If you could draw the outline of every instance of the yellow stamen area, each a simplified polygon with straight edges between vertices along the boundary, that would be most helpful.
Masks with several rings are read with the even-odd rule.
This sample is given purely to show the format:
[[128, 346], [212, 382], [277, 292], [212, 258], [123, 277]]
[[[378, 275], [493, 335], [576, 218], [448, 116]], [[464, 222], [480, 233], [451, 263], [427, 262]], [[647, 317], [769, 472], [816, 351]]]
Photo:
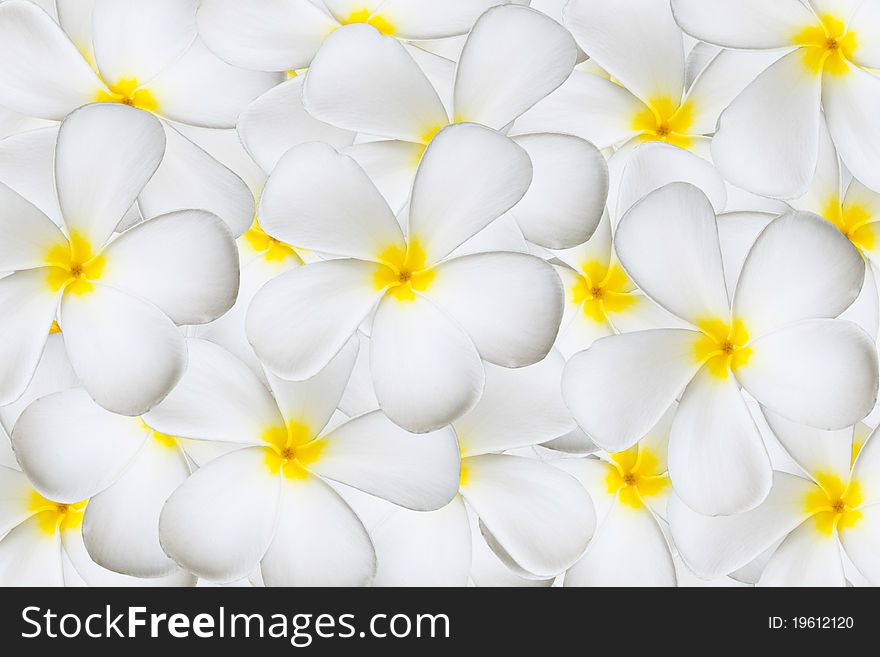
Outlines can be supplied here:
[[862, 252], [871, 251], [877, 244], [877, 235], [871, 221], [875, 219], [869, 210], [856, 203], [841, 203], [839, 197], [833, 196], [827, 202], [822, 213], [825, 218], [833, 224]]
[[31, 494], [28, 504], [28, 511], [37, 515], [40, 529], [47, 535], [53, 535], [59, 530], [75, 529], [81, 526], [83, 520], [83, 516], [88, 500], [69, 504], [56, 502], [46, 498], [34, 490]]
[[379, 264], [374, 274], [374, 285], [376, 290], [387, 289], [386, 293], [391, 295], [400, 301], [414, 301], [416, 291], [425, 291], [436, 277], [436, 272], [426, 266], [428, 255], [417, 239], [412, 239], [405, 250], [396, 245], [390, 246], [380, 252], [377, 257]]
[[302, 264], [303, 260], [297, 252], [295, 248], [271, 236], [262, 229], [255, 214], [252, 226], [241, 236], [255, 252], [261, 253], [264, 259], [269, 262], [281, 262], [288, 258], [292, 258]]
[[106, 264], [104, 255], [94, 253], [91, 244], [88, 239], [75, 232], [70, 235], [68, 244], [58, 244], [50, 248], [45, 258], [46, 264], [50, 266], [47, 284], [54, 293], [62, 290], [76, 294], [85, 294], [93, 290], [92, 282], [100, 278]]
[[609, 466], [609, 471], [605, 478], [606, 487], [609, 494], [616, 494], [623, 505], [637, 509], [642, 507], [645, 499], [660, 494], [670, 486], [669, 477], [661, 467], [659, 458], [650, 450], [639, 444], [625, 451], [609, 454], [614, 464]]
[[53, 320], [51, 326], [50, 324], [49, 334], [57, 334], [62, 332], [61, 328], [57, 321]]
[[170, 449], [178, 446], [177, 438], [174, 436], [162, 433], [153, 429], [142, 420], [143, 419], [137, 418], [143, 428], [149, 431], [152, 438], [154, 440], [159, 444]]
[[749, 340], [749, 335], [742, 320], [735, 320], [729, 325], [723, 320], [710, 318], [697, 321], [697, 327], [703, 332], [694, 343], [694, 355], [698, 363], [705, 363], [713, 376], [720, 378], [726, 378], [730, 371], [734, 371], [739, 367], [746, 365], [752, 353], [752, 349], [746, 346]]
[[687, 101], [681, 104], [669, 97], [657, 97], [650, 100], [647, 106], [636, 114], [632, 121], [632, 128], [639, 132], [639, 140], [644, 141], [662, 141], [683, 148], [689, 148], [694, 141], [688, 132], [694, 122], [694, 108], [693, 103]]
[[310, 476], [306, 466], [317, 461], [326, 447], [324, 439], [314, 439], [308, 424], [291, 419], [286, 426], [271, 427], [264, 432], [260, 439], [269, 444], [265, 449], [265, 463], [269, 470], [274, 474], [282, 473], [285, 477], [293, 479], [304, 479]]
[[861, 450], [871, 433], [871, 429], [865, 425], [860, 423], [855, 426], [851, 450], [851, 460], [850, 467], [852, 467]]
[[831, 536], [836, 526], [838, 531], [855, 525], [862, 516], [862, 512], [857, 509], [863, 502], [859, 483], [851, 480], [847, 485], [836, 474], [822, 473], [816, 473], [816, 479], [819, 485], [805, 496], [804, 505], [805, 511], [813, 516], [817, 528], [820, 533]]
[[392, 35], [395, 31], [395, 26], [388, 20], [380, 15], [372, 15], [370, 9], [364, 8], [355, 10], [346, 18], [340, 22], [344, 25], [359, 23], [365, 23], [370, 25], [377, 29], [380, 33], [387, 36]]
[[830, 14], [825, 14], [820, 19], [820, 24], [808, 26], [799, 31], [792, 37], [793, 43], [802, 47], [804, 64], [808, 70], [815, 74], [819, 74], [826, 70], [835, 75], [843, 75], [851, 72], [846, 60], [851, 61], [857, 45], [857, 39], [855, 33], [846, 31], [845, 22]]
[[158, 108], [159, 103], [151, 91], [140, 86], [136, 79], [124, 79], [112, 84], [107, 84], [109, 92], [102, 89], [98, 91], [94, 99], [97, 102], [116, 102], [152, 112]]
[[638, 299], [629, 293], [634, 289], [634, 285], [622, 268], [617, 263], [607, 266], [599, 262], [591, 261], [581, 265], [581, 273], [571, 290], [573, 304], [583, 305], [583, 310], [587, 317], [598, 323], [606, 322], [608, 313], [620, 313], [634, 305]]
[[461, 459], [460, 464], [460, 489], [466, 485], [469, 478], [469, 470], [466, 464], [466, 459]]

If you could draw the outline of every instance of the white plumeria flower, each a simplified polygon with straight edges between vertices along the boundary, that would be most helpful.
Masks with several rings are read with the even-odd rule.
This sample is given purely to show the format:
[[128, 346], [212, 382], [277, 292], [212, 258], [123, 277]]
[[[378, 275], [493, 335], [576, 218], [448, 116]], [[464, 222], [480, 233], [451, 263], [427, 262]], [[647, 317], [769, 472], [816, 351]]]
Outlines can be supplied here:
[[877, 399], [877, 355], [872, 339], [854, 323], [834, 319], [854, 301], [862, 285], [865, 270], [858, 252], [838, 230], [814, 214], [793, 212], [772, 221], [749, 251], [732, 295], [727, 290], [715, 214], [705, 195], [690, 184], [672, 183], [646, 196], [627, 213], [616, 232], [616, 250], [625, 270], [644, 294], [688, 324], [689, 328], [639, 331], [601, 339], [569, 361], [563, 380], [563, 394], [579, 425], [602, 447], [615, 453], [631, 446], [651, 428], [681, 393], [670, 436], [669, 471], [677, 494], [696, 511], [710, 515], [734, 513], [752, 508], [762, 501], [770, 488], [771, 468], [764, 445], [744, 400], [740, 386], [766, 408], [808, 425], [835, 429], [851, 425], [866, 416]]
[[710, 518], [696, 514], [673, 496], [669, 503], [669, 521], [676, 546], [690, 568], [700, 577], [708, 579], [741, 570], [753, 561], [759, 566], [758, 586], [844, 586], [846, 582], [844, 554], [872, 586], [880, 585], [880, 570], [877, 555], [880, 548], [880, 441], [876, 431], [861, 445], [859, 431], [851, 427], [836, 431], [824, 431], [796, 424], [768, 412], [767, 418], [776, 436], [801, 469], [797, 474], [775, 472], [773, 486], [766, 500], [757, 508], [739, 515]]
[[485, 10], [509, 0], [277, 0], [256, 3], [233, 0], [202, 0], [198, 15], [199, 33], [214, 53], [231, 64], [256, 70], [275, 71], [290, 71], [308, 67], [323, 41], [334, 31], [345, 25], [369, 24], [383, 34], [406, 40], [429, 40], [465, 34]]
[[673, 20], [668, 3], [651, 0], [619, 0], [611, 4], [600, 0], [572, 0], [565, 8], [564, 23], [574, 36], [578, 44], [590, 57], [589, 64], [601, 66], [606, 77], [578, 70], [556, 91], [517, 120], [513, 132], [559, 131], [581, 136], [599, 147], [622, 146], [625, 154], [632, 147], [645, 141], [660, 141], [691, 150], [705, 157], [709, 155], [710, 135], [714, 132], [718, 115], [737, 94], [767, 64], [766, 59], [736, 57], [728, 54], [716, 56], [690, 84], [686, 85], [685, 51], [683, 33]]
[[381, 408], [396, 424], [420, 433], [444, 426], [476, 405], [485, 379], [481, 359], [511, 368], [535, 363], [548, 354], [558, 331], [563, 306], [561, 284], [551, 265], [532, 255], [508, 252], [485, 252], [449, 258], [458, 247], [514, 205], [527, 190], [532, 172], [527, 154], [510, 140], [490, 129], [470, 123], [446, 127], [429, 145], [414, 182], [406, 236], [388, 205], [362, 169], [352, 159], [321, 143], [306, 144], [290, 150], [271, 174], [261, 200], [259, 218], [268, 231], [284, 241], [344, 258], [308, 264], [272, 280], [256, 294], [247, 314], [247, 335], [261, 361], [274, 373], [286, 379], [302, 379], [318, 373], [374, 310], [370, 323], [371, 375]]
[[62, 504], [74, 505], [83, 500], [89, 500], [82, 525], [85, 544], [92, 559], [105, 568], [136, 577], [162, 577], [177, 572], [177, 565], [161, 550], [158, 534], [159, 514], [167, 498], [191, 473], [184, 447], [173, 437], [153, 431], [141, 419], [113, 414], [94, 403], [83, 389], [72, 389], [44, 396], [30, 404], [19, 417], [12, 434], [12, 441], [18, 463], [41, 495]]
[[675, 586], [677, 582], [672, 554], [663, 529], [665, 521], [667, 500], [672, 489], [667, 471], [667, 449], [670, 429], [675, 411], [674, 405], [664, 415], [658, 423], [636, 444], [624, 451], [615, 453], [600, 453], [597, 458], [566, 459], [554, 462], [557, 466], [577, 477], [589, 492], [597, 511], [597, 529], [583, 557], [565, 573], [564, 586]]
[[[314, 118], [338, 127], [384, 139], [358, 145], [346, 151], [373, 177], [396, 211], [403, 204], [425, 147], [449, 123], [474, 122], [500, 131], [540, 99], [558, 87], [571, 73], [578, 51], [569, 33], [552, 19], [527, 7], [507, 5], [491, 9], [481, 16], [470, 33], [455, 74], [453, 98], [449, 112], [429, 79], [403, 45], [364, 26], [350, 26], [333, 34], [317, 54], [303, 85], [303, 104]], [[512, 212], [527, 239], [549, 248], [567, 248], [585, 241], [599, 222], [607, 191], [607, 168], [601, 154], [589, 143], [571, 135], [533, 134], [516, 139], [532, 158], [535, 174], [531, 190]]]
[[486, 365], [486, 390], [476, 407], [453, 423], [461, 448], [461, 478], [457, 497], [447, 506], [431, 513], [417, 513], [400, 509], [387, 512], [372, 533], [380, 563], [375, 584], [386, 586], [464, 586], [473, 567], [472, 529], [468, 519], [469, 512], [478, 518], [476, 542], [487, 542], [497, 558], [519, 579], [536, 580], [551, 579], [570, 566], [582, 555], [596, 523], [592, 504], [583, 487], [569, 475], [540, 460], [501, 452], [542, 443], [574, 428], [574, 422], [564, 404], [558, 387], [565, 361], [554, 351], [542, 362], [516, 370]]
[[196, 439], [224, 441], [243, 446], [210, 462], [194, 473], [168, 500], [160, 516], [159, 528], [163, 549], [184, 568], [211, 581], [228, 582], [243, 578], [259, 567], [266, 585], [368, 585], [375, 572], [375, 555], [369, 536], [357, 516], [324, 479], [338, 481], [411, 509], [430, 510], [444, 506], [455, 495], [459, 478], [459, 452], [454, 433], [448, 428], [420, 437], [401, 430], [378, 411], [359, 416], [333, 428], [326, 427], [343, 393], [357, 354], [357, 340], [351, 340], [322, 371], [308, 381], [286, 382], [267, 372], [270, 389], [245, 364], [209, 341], [190, 339], [190, 363], [181, 382], [164, 401], [145, 416], [145, 421], [160, 432]]
[[55, 181], [63, 228], [59, 229], [45, 214], [9, 188], [0, 184], [0, 270], [14, 272], [0, 279], [0, 307], [5, 320], [0, 327], [0, 360], [7, 364], [0, 375], [0, 402], [9, 403], [21, 395], [32, 377], [54, 321], [60, 325], [70, 361], [89, 394], [106, 409], [126, 415], [140, 415], [165, 396], [181, 375], [186, 363], [186, 346], [176, 324], [202, 323], [217, 318], [234, 303], [239, 276], [237, 251], [227, 226], [214, 215], [200, 210], [182, 210], [151, 219], [113, 239], [113, 230], [161, 161], [165, 142], [163, 130], [155, 116], [116, 104], [87, 106], [72, 113], [61, 125], [56, 146]]
[[789, 199], [804, 194], [816, 167], [820, 127], [820, 112], [823, 108], [831, 135], [844, 163], [855, 177], [874, 189], [880, 189], [880, 126], [868, 119], [880, 103], [880, 80], [872, 69], [880, 66], [880, 0], [853, 2], [846, 0], [781, 0], [771, 3], [754, 0], [672, 0], [672, 8], [680, 27], [696, 38], [727, 48], [754, 50], [775, 50], [786, 53], [743, 91], [722, 114], [712, 146], [713, 158], [724, 176], [734, 184], [757, 193]]
[[[126, 576], [107, 570], [93, 561], [85, 547], [82, 526], [89, 499], [79, 500], [73, 503], [55, 501], [46, 498], [37, 491], [24, 474], [10, 467], [0, 466], [0, 586], [193, 586], [196, 579], [190, 574], [178, 569], [168, 576], [145, 579]], [[111, 524], [99, 529], [111, 533], [118, 530], [116, 523], [128, 517], [125, 510], [120, 518], [118, 514], [102, 520]]]

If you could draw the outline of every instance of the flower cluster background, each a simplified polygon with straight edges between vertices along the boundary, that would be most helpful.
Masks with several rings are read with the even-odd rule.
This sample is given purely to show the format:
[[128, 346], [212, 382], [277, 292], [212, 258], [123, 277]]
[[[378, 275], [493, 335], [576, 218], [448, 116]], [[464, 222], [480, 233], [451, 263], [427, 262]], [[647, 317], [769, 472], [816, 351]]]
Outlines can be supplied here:
[[877, 424], [880, 225], [880, 0], [4, 0], [0, 10], [0, 585], [507, 586], [880, 585], [880, 437], [871, 437]]

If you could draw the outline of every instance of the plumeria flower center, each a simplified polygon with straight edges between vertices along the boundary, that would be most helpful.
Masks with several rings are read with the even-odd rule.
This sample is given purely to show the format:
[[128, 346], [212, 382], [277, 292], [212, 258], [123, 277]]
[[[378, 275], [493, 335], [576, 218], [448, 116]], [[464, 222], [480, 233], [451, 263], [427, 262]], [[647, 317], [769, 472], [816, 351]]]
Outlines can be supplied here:
[[29, 501], [29, 510], [38, 516], [40, 530], [49, 535], [54, 535], [57, 529], [72, 529], [81, 526], [88, 499], [74, 503], [63, 503], [50, 500], [34, 490], [31, 494]]
[[312, 431], [306, 423], [291, 419], [285, 426], [272, 427], [266, 430], [261, 437], [262, 441], [267, 443], [265, 463], [272, 474], [281, 474], [290, 479], [304, 479], [310, 475], [306, 466], [318, 460], [325, 446], [324, 441], [314, 438]]
[[743, 322], [737, 319], [730, 323], [720, 319], [706, 319], [698, 322], [697, 326], [703, 332], [695, 341], [694, 351], [697, 362], [706, 364], [711, 374], [719, 378], [726, 378], [730, 372], [747, 364], [752, 352], [751, 348], [747, 346], [750, 337]]
[[692, 139], [688, 132], [694, 122], [693, 104], [686, 101], [680, 104], [668, 97], [659, 97], [651, 100], [647, 106], [636, 114], [632, 122], [633, 129], [639, 132], [640, 141], [661, 141], [684, 148], [689, 147], [692, 143]]
[[833, 534], [835, 528], [839, 530], [851, 527], [859, 521], [863, 514], [857, 508], [863, 503], [861, 489], [858, 481], [843, 482], [840, 477], [834, 474], [818, 473], [816, 479], [818, 486], [806, 495], [805, 502], [805, 509], [813, 518], [817, 528], [822, 534], [829, 535]]
[[877, 236], [872, 225], [873, 218], [871, 213], [861, 205], [854, 203], [842, 203], [839, 197], [835, 196], [828, 201], [822, 214], [829, 221], [833, 224], [862, 252], [870, 251], [877, 245]]
[[263, 230], [255, 213], [251, 227], [244, 233], [242, 237], [250, 246], [255, 251], [261, 254], [266, 261], [271, 262], [280, 262], [292, 257], [301, 264], [303, 263], [302, 258], [294, 247], [270, 235]]
[[376, 29], [382, 34], [386, 36], [394, 34], [395, 30], [395, 26], [386, 18], [378, 14], [373, 14], [370, 9], [366, 8], [353, 10], [347, 18], [341, 21], [342, 25], [347, 25], [359, 23], [369, 24]]
[[581, 265], [581, 272], [572, 289], [573, 301], [577, 306], [583, 304], [583, 312], [591, 319], [597, 322], [607, 322], [607, 312], [621, 312], [636, 302], [630, 293], [633, 289], [633, 284], [620, 265], [616, 264], [606, 265], [599, 262], [587, 262]]
[[50, 248], [45, 259], [46, 263], [50, 266], [47, 284], [54, 293], [62, 290], [76, 294], [85, 294], [93, 290], [92, 283], [101, 277], [106, 263], [103, 255], [94, 253], [92, 246], [89, 240], [77, 233], [72, 233], [66, 244], [57, 244]]
[[114, 102], [149, 111], [156, 111], [158, 103], [154, 95], [147, 89], [139, 85], [137, 79], [124, 79], [112, 84], [105, 82], [108, 92], [102, 89], [98, 91], [94, 100], [98, 102]]
[[657, 455], [643, 446], [636, 445], [626, 451], [609, 454], [612, 464], [605, 478], [605, 482], [608, 493], [617, 495], [621, 503], [632, 508], [642, 508], [645, 499], [659, 494], [665, 490], [670, 483], [667, 475], [663, 472]]
[[850, 69], [847, 61], [852, 61], [853, 54], [857, 46], [856, 33], [846, 30], [845, 22], [830, 14], [825, 14], [820, 19], [820, 24], [805, 27], [794, 36], [794, 43], [803, 47], [803, 62], [810, 71], [817, 74], [826, 69], [833, 74], [840, 75], [848, 73]]
[[436, 277], [436, 272], [427, 266], [427, 254], [416, 239], [410, 241], [405, 250], [396, 245], [384, 249], [378, 256], [379, 265], [374, 275], [374, 285], [377, 290], [385, 289], [386, 293], [401, 301], [414, 301], [416, 292], [426, 291]]

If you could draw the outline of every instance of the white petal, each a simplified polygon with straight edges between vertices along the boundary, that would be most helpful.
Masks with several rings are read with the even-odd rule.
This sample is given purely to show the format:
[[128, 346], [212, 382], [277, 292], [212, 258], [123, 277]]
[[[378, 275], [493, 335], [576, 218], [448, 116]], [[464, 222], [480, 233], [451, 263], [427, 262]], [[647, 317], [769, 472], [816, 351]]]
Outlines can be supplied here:
[[371, 341], [371, 367], [375, 392], [382, 409], [392, 421], [410, 431], [421, 433], [437, 429], [453, 421], [472, 408], [478, 400], [484, 386], [484, 369], [478, 353], [468, 335], [446, 315], [425, 298], [417, 296], [411, 301], [401, 301], [389, 296], [380, 303], [372, 324]]
[[313, 263], [288, 272], [268, 282], [255, 296], [248, 311], [246, 326], [248, 338], [258, 356], [267, 368], [283, 378], [302, 380], [319, 372], [346, 343], [373, 308], [384, 291], [374, 286], [373, 277], [379, 265], [354, 259], [342, 259]]
[[25, 475], [18, 470], [10, 467], [0, 466], [0, 535], [4, 535], [9, 531], [30, 517], [33, 513], [31, 506], [34, 491], [33, 487]]
[[55, 149], [59, 125], [50, 126], [10, 136], [0, 140], [0, 180], [44, 213], [59, 227], [62, 223], [61, 214], [55, 184]]
[[449, 313], [469, 335], [483, 359], [507, 367], [521, 367], [540, 361], [547, 355], [555, 340], [562, 315], [563, 295], [559, 279], [552, 266], [540, 258], [527, 254], [495, 252], [470, 255], [445, 261], [435, 268], [436, 276], [424, 294], [442, 310]]
[[60, 322], [71, 363], [89, 394], [101, 405], [114, 412], [126, 415], [140, 415], [163, 399], [179, 380], [186, 366], [186, 348], [183, 337], [171, 320], [152, 304], [109, 287], [95, 284], [93, 290], [83, 295], [70, 293], [64, 296], [60, 311]]
[[676, 586], [675, 570], [669, 546], [658, 522], [647, 508], [632, 509], [616, 501], [600, 524], [583, 557], [566, 572], [564, 583], [566, 587], [607, 586]]
[[[379, 4], [378, 14], [393, 25], [393, 34], [402, 39], [437, 39], [466, 33], [485, 10], [496, 5], [503, 4], [506, 0], [445, 0], [439, 3], [428, 0], [386, 0]], [[363, 5], [363, 2], [354, 2], [355, 5]], [[327, 6], [333, 5], [332, 0]]]
[[228, 310], [235, 302], [239, 284], [238, 253], [228, 227], [214, 215], [200, 210], [182, 210], [150, 219], [129, 230], [108, 246], [104, 253], [106, 264], [101, 276], [101, 283], [154, 303], [177, 324], [202, 324], [217, 318]]
[[247, 104], [284, 79], [283, 74], [248, 71], [229, 65], [218, 58], [197, 38], [183, 56], [166, 68], [155, 78], [149, 82], [148, 89], [157, 101], [157, 112], [169, 120], [214, 128], [231, 128], [235, 126], [239, 114]]
[[876, 27], [880, 22], [880, 5], [874, 0], [866, 0], [858, 3], [858, 7], [848, 22], [847, 30], [856, 33], [858, 37], [858, 44], [853, 54], [853, 59], [858, 65], [868, 68], [880, 68], [880, 35]]
[[254, 212], [254, 198], [244, 181], [238, 175], [222, 164], [167, 123], [163, 122], [167, 143], [165, 155], [161, 164], [138, 197], [140, 209], [145, 217], [149, 218], [183, 209], [198, 208], [215, 214], [227, 224], [234, 236], [239, 236], [252, 224]]
[[720, 380], [705, 365], [684, 391], [672, 425], [669, 446], [669, 472], [675, 491], [682, 500], [696, 511], [708, 515], [724, 515], [742, 512], [755, 507], [766, 497], [771, 485], [771, 464], [759, 432], [751, 416], [734, 377], [728, 376]]
[[175, 445], [167, 445], [151, 438], [131, 465], [114, 484], [91, 499], [86, 509], [82, 530], [84, 541], [90, 555], [97, 563], [108, 569], [136, 577], [160, 577], [177, 572], [177, 565], [165, 555], [160, 546], [158, 532], [160, 512], [166, 500], [187, 478], [189, 470], [184, 453]]
[[471, 534], [464, 502], [460, 496], [456, 496], [448, 505], [434, 512], [415, 512], [403, 509], [396, 510], [372, 532], [378, 559], [378, 571], [374, 582], [374, 586], [465, 586], [471, 564]]
[[528, 154], [511, 140], [490, 129], [474, 124], [460, 124], [445, 128], [432, 140], [425, 153], [416, 176], [412, 192], [408, 237], [410, 241], [417, 240], [426, 251], [429, 264], [438, 261], [512, 207], [525, 195], [532, 178], [532, 168]]
[[613, 204], [615, 218], [620, 218], [638, 201], [650, 193], [670, 183], [677, 182], [686, 182], [700, 189], [708, 198], [716, 213], [723, 209], [727, 201], [727, 193], [723, 180], [714, 167], [704, 159], [686, 150], [661, 142], [648, 142], [637, 147], [626, 160], [618, 189], [617, 198], [608, 201]]
[[649, 194], [633, 206], [622, 219], [615, 235], [617, 255], [627, 272], [642, 291], [664, 308], [694, 324], [707, 318], [726, 318], [729, 313], [715, 214], [707, 197], [698, 189], [687, 183], [672, 183]]
[[160, 544], [168, 555], [184, 568], [206, 579], [223, 583], [243, 578], [255, 568], [267, 549], [274, 535], [282, 477], [272, 476], [265, 462], [265, 449], [253, 447], [234, 451], [213, 461], [195, 472], [170, 497], [162, 510], [159, 521]]
[[0, 306], [4, 319], [0, 326], [0, 361], [3, 365], [0, 375], [0, 405], [6, 405], [18, 399], [26, 389], [40, 360], [57, 307], [59, 295], [51, 290], [47, 281], [52, 270], [47, 267], [17, 272], [0, 279]]
[[312, 437], [316, 437], [325, 427], [336, 411], [347, 385], [359, 353], [359, 341], [357, 336], [353, 336], [321, 371], [311, 378], [300, 381], [287, 381], [267, 371], [266, 375], [275, 399], [285, 421], [294, 421], [304, 423], [309, 429]]
[[608, 168], [600, 152], [591, 144], [575, 136], [555, 134], [540, 134], [517, 137], [515, 142], [525, 149], [532, 162], [534, 173], [532, 183], [524, 197], [511, 211], [526, 238], [532, 242], [548, 248], [569, 248], [587, 241], [597, 228], [604, 209], [608, 188]]
[[8, 63], [15, 61], [15, 66], [7, 65], [0, 68], [0, 95], [4, 106], [21, 113], [47, 119], [60, 120], [77, 107], [95, 100], [103, 86], [86, 61], [51, 17], [33, 3], [20, 0], [9, 0], [0, 6], [0, 59]]
[[843, 549], [859, 570], [875, 587], [880, 580], [880, 565], [876, 557], [880, 548], [880, 505], [864, 507], [859, 510], [861, 516], [856, 524], [840, 531], [839, 536]]
[[729, 296], [733, 297], [745, 261], [758, 237], [771, 222], [776, 219], [777, 215], [765, 212], [740, 211], [723, 213], [717, 216], [717, 224], [726, 284]]
[[820, 317], [835, 318], [855, 300], [863, 284], [865, 265], [857, 249], [830, 222], [810, 213], [788, 213], [770, 223], [757, 239], [745, 261], [734, 296], [733, 316], [742, 320], [751, 336], [755, 338], [795, 321]]
[[284, 421], [270, 392], [256, 374], [243, 363], [220, 347], [208, 341], [190, 338], [186, 341], [189, 355], [186, 371], [180, 381], [170, 394], [143, 417], [149, 426], [165, 434], [207, 440], [257, 445], [262, 444], [261, 435], [269, 428], [282, 426]]
[[183, 54], [197, 36], [196, 13], [199, 4], [197, 0], [152, 0], [148, 3], [137, 0], [95, 0], [91, 27], [97, 66], [105, 82], [112, 85], [124, 80], [134, 78], [143, 83], [153, 78]]
[[13, 443], [18, 461], [37, 489], [47, 498], [66, 503], [78, 502], [99, 493], [115, 481], [139, 452], [151, 433], [138, 419], [110, 413], [94, 403], [83, 389], [74, 389], [46, 396], [33, 402], [21, 415], [12, 434]]
[[535, 10], [515, 5], [506, 5], [489, 10], [479, 18], [470, 33], [459, 60], [455, 83], [454, 120], [475, 122], [497, 129], [501, 129], [562, 84], [572, 72], [577, 59], [577, 47], [570, 33], [557, 22]]
[[684, 84], [684, 50], [682, 33], [674, 21], [667, 3], [648, 0], [628, 0], [610, 5], [600, 0], [574, 0], [566, 6], [564, 14], [565, 25], [571, 30], [583, 50], [603, 68], [646, 102], [658, 97], [670, 98], [676, 104], [680, 100]]
[[565, 133], [578, 136], [589, 141], [599, 148], [606, 148], [624, 141], [635, 135], [637, 131], [633, 127], [633, 117], [647, 109], [645, 104], [625, 88], [606, 79], [576, 69], [561, 86], [517, 119], [512, 132], [516, 134], [551, 132]]
[[838, 542], [832, 537], [824, 536], [816, 531], [814, 522], [811, 518], [790, 533], [774, 553], [765, 567], [756, 586], [845, 586], [844, 572]]
[[370, 583], [376, 571], [376, 558], [372, 543], [363, 525], [353, 511], [333, 489], [316, 477], [311, 476], [304, 480], [284, 480], [279, 505], [279, 519], [275, 535], [261, 563], [262, 576], [268, 586], [364, 586]]
[[48, 252], [55, 246], [67, 247], [67, 240], [56, 225], [40, 210], [12, 189], [0, 182], [0, 234], [2, 238], [0, 245], [0, 271], [13, 271], [38, 267], [45, 265]]
[[552, 351], [545, 359], [534, 365], [517, 369], [510, 369], [487, 364], [485, 389], [477, 406], [454, 423], [463, 455], [470, 456], [543, 443], [575, 429], [575, 423], [562, 399], [560, 383], [565, 362], [558, 352]]
[[344, 129], [413, 142], [426, 143], [437, 130], [448, 123], [448, 117], [436, 91], [400, 42], [393, 38], [383, 36], [370, 26], [357, 24], [343, 27], [329, 36], [312, 62], [303, 90], [303, 105], [314, 118]]
[[500, 557], [526, 572], [541, 577], [553, 576], [568, 568], [580, 557], [595, 527], [595, 515], [589, 496], [581, 485], [570, 475], [541, 462], [509, 455], [483, 455], [464, 459], [465, 475], [461, 493], [479, 515], [487, 540]]
[[6, 587], [15, 586], [64, 586], [62, 573], [61, 556], [61, 539], [57, 530], [50, 534], [46, 533], [41, 525], [40, 513], [31, 517], [14, 528], [0, 540], [0, 584]]
[[856, 325], [842, 320], [814, 319], [791, 324], [749, 343], [752, 353], [746, 365], [737, 369], [737, 376], [745, 389], [764, 406], [795, 422], [826, 429], [838, 429], [853, 425], [868, 414], [876, 402], [878, 369], [876, 349], [870, 337]]
[[799, 49], [786, 55], [770, 66], [735, 99], [720, 116], [718, 130], [712, 141], [712, 157], [724, 177], [732, 184], [758, 194], [782, 198], [792, 198], [802, 195], [806, 190], [816, 166], [819, 133], [821, 78], [804, 66], [803, 52]]
[[364, 171], [348, 156], [337, 152], [329, 145], [316, 141], [293, 147], [276, 165], [264, 188], [258, 213], [261, 226], [271, 235], [290, 244], [327, 253], [377, 261], [383, 251], [389, 248], [404, 249], [402, 232], [390, 208]]
[[208, 47], [219, 57], [232, 65], [256, 70], [283, 71], [307, 67], [320, 46], [325, 36], [338, 26], [337, 22], [308, 0], [269, 0], [257, 4], [240, 2], [236, 0], [206, 0], [201, 3], [198, 13], [199, 32]]
[[351, 486], [409, 509], [420, 511], [432, 511], [447, 505], [457, 493], [459, 484], [459, 448], [454, 432], [447, 427], [425, 435], [414, 435], [392, 423], [382, 412], [375, 411], [346, 422], [321, 438], [321, 451], [318, 460], [308, 465], [310, 470], [322, 476]]
[[[248, 105], [239, 115], [238, 132], [249, 153], [265, 172], [271, 172], [284, 153], [292, 147], [308, 141], [323, 141], [338, 149], [351, 145], [355, 136], [352, 132], [335, 127], [314, 118], [303, 108], [302, 95], [306, 74], [297, 76], [272, 88]], [[230, 4], [245, 7], [236, 1]], [[310, 4], [305, 0], [299, 0], [304, 4]]]
[[701, 366], [693, 352], [696, 332], [676, 329], [656, 329], [612, 336], [598, 340], [589, 349], [574, 356], [567, 363], [562, 381], [563, 397], [578, 423], [596, 442], [609, 451], [616, 452], [632, 446], [655, 425]]
[[871, 118], [875, 109], [880, 103], [880, 79], [876, 74], [856, 67], [847, 62], [849, 72], [842, 75], [836, 75], [826, 71], [822, 83], [822, 101], [829, 130], [843, 162], [856, 178], [875, 190], [880, 188], [880, 175], [877, 164], [880, 159], [880, 129]]
[[147, 112], [116, 103], [102, 103], [84, 107], [72, 113], [64, 120], [59, 131], [56, 153], [55, 174], [60, 205], [68, 232], [89, 241], [93, 250], [101, 248], [159, 165], [165, 149], [165, 137], [160, 122]]
[[853, 451], [853, 429], [849, 427], [835, 431], [827, 431], [792, 422], [777, 414], [765, 409], [764, 415], [775, 436], [789, 454], [808, 476], [816, 480], [820, 474], [832, 474], [838, 476], [842, 482], [850, 478], [850, 469]]
[[800, 477], [778, 472], [774, 474], [773, 486], [764, 502], [754, 509], [744, 513], [726, 516], [705, 516], [694, 511], [675, 495], [669, 499], [668, 515], [673, 538], [680, 554], [690, 568], [701, 578], [712, 579], [726, 575], [749, 563], [799, 525], [807, 516], [804, 506], [804, 497], [815, 488], [815, 484]]
[[863, 445], [852, 468], [852, 481], [859, 481], [864, 505], [869, 506], [880, 502], [880, 439], [873, 433]]
[[732, 48], [764, 49], [792, 46], [793, 36], [805, 27], [818, 23], [816, 17], [803, 3], [796, 0], [780, 0], [770, 3], [760, 0], [716, 0], [710, 3], [703, 0], [672, 0], [672, 8], [675, 19], [683, 30], [695, 38], [719, 45]]
[[423, 144], [397, 140], [379, 140], [355, 145], [345, 149], [344, 153], [354, 159], [368, 175], [393, 210], [398, 211], [404, 207], [408, 201], [417, 168], [426, 149]]

